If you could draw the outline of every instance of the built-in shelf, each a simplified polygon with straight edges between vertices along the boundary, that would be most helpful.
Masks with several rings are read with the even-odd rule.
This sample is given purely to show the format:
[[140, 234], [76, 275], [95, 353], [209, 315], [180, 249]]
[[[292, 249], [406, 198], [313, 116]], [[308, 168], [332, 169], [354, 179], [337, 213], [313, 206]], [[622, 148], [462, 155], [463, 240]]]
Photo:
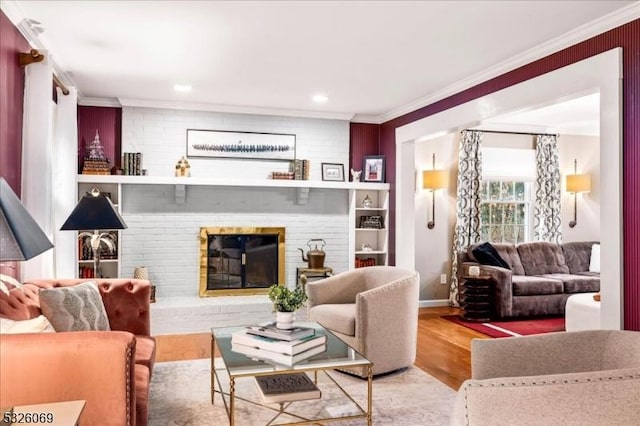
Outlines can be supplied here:
[[386, 231], [386, 229], [384, 228], [356, 228], [356, 231], [363, 232], [375, 232]]
[[115, 175], [77, 175], [77, 183], [136, 185], [175, 185], [176, 204], [184, 204], [186, 199], [186, 186], [248, 187], [279, 188], [297, 188], [297, 204], [306, 204], [310, 189], [363, 190], [389, 190], [390, 186], [388, 183], [344, 182], [300, 180], [249, 179], [231, 178], [178, 177], [164, 176], [137, 176]]
[[361, 251], [355, 251], [355, 254], [358, 255], [368, 254], [373, 255], [381, 254], [385, 254], [388, 252], [380, 250], [375, 250], [365, 251], [359, 250]]
[[[116, 263], [120, 261], [117, 259], [100, 259], [100, 263]], [[94, 263], [93, 259], [89, 259], [87, 260], [78, 260], [78, 263], [83, 264], [92, 264]]]

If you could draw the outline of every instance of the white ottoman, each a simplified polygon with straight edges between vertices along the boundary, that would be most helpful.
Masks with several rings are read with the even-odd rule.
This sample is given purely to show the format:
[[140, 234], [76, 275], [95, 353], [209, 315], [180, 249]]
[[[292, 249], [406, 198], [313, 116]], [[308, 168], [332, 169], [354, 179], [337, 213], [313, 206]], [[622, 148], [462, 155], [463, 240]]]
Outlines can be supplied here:
[[570, 296], [567, 300], [565, 310], [565, 327], [566, 331], [596, 330], [601, 328], [600, 315], [600, 302], [595, 301], [593, 297], [595, 293], [581, 293]]

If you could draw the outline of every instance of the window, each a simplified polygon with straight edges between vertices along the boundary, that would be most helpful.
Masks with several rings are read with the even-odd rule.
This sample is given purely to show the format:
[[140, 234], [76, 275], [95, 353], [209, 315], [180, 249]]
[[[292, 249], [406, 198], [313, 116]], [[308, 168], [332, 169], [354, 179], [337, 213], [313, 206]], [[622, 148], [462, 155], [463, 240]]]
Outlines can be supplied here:
[[481, 207], [480, 211], [481, 223], [481, 241], [519, 243], [531, 240], [530, 229], [531, 188], [532, 183], [524, 181], [504, 180], [483, 180], [480, 189]]

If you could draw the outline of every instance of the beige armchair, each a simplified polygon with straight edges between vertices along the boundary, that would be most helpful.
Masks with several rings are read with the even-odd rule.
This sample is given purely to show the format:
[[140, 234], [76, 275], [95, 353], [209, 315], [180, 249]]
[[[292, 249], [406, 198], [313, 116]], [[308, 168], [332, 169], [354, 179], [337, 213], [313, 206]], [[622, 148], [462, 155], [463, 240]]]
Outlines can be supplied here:
[[465, 381], [459, 389], [450, 425], [489, 425], [493, 426], [506, 425], [626, 425], [637, 424], [640, 413], [640, 332], [612, 330], [592, 330], [588, 331], [555, 333], [514, 338], [479, 340], [472, 340], [472, 379]]
[[[416, 357], [418, 308], [419, 276], [417, 272], [388, 266], [360, 268], [307, 284], [306, 291], [309, 297], [309, 318], [318, 322], [374, 363], [373, 370], [374, 375], [388, 372], [413, 365]], [[349, 371], [362, 377], [366, 377], [365, 371], [358, 369]]]

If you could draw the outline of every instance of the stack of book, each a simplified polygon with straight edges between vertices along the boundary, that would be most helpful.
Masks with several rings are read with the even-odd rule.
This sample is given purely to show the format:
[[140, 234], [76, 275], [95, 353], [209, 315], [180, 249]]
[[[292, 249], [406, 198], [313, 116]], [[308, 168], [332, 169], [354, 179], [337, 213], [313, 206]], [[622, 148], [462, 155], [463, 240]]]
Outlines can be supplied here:
[[142, 175], [142, 153], [138, 152], [125, 152], [123, 154], [122, 165], [123, 175]]
[[305, 159], [296, 159], [291, 162], [290, 171], [293, 172], [295, 180], [309, 180], [310, 165], [310, 161]]
[[251, 326], [232, 334], [232, 350], [245, 355], [253, 359], [284, 365], [290, 367], [313, 356], [326, 351], [327, 347], [327, 336], [323, 334], [316, 334], [314, 328], [299, 327], [289, 330], [279, 329], [273, 324]]

